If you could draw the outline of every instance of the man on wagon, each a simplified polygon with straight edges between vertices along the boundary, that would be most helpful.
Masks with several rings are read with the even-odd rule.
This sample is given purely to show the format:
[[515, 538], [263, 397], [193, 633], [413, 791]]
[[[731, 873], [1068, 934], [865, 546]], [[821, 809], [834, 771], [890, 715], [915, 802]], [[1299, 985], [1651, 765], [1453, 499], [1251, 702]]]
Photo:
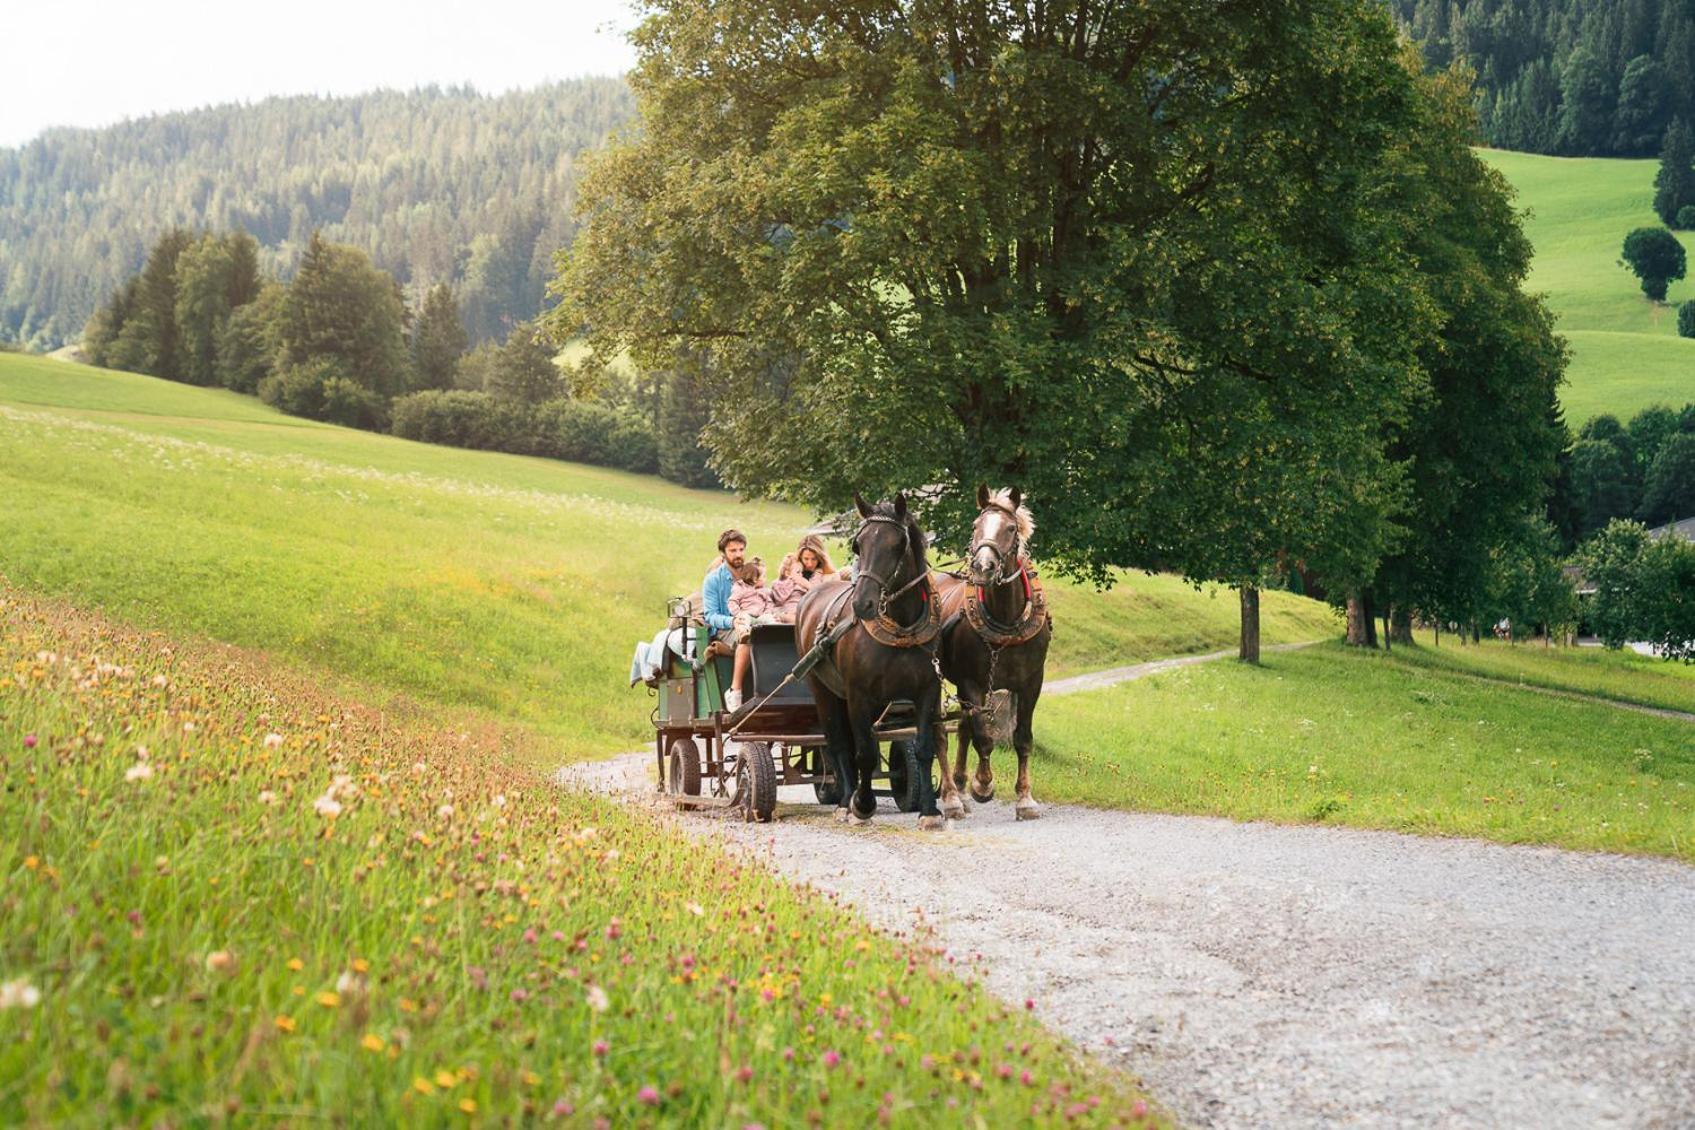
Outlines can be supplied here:
[[[702, 584], [702, 598], [704, 618], [715, 639], [727, 645], [734, 643], [735, 618], [729, 607], [729, 599], [737, 576], [744, 567], [747, 539], [739, 530], [732, 528], [721, 533], [717, 543], [719, 555], [707, 572]], [[741, 705], [744, 659], [741, 653], [747, 646], [742, 644], [736, 657], [732, 686], [725, 694], [725, 707], [733, 712]]]

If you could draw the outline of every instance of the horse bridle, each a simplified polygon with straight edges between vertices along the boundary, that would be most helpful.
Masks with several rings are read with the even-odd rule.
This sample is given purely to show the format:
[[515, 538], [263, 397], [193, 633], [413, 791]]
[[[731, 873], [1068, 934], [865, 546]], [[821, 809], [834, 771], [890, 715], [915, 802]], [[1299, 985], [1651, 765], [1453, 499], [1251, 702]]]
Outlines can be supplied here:
[[[968, 561], [974, 561], [979, 551], [986, 548], [994, 553], [1000, 575], [997, 585], [1012, 583], [1019, 575], [1020, 569], [1007, 570], [1008, 556], [994, 540], [984, 538], [972, 545]], [[980, 520], [983, 512], [993, 509], [1008, 517], [1012, 524], [1014, 533], [1011, 554], [1011, 563], [1016, 565], [1022, 560], [1022, 536], [1018, 533], [1017, 516], [998, 503], [992, 503], [979, 514]]]
[[871, 524], [880, 522], [894, 525], [901, 531], [902, 545], [896, 567], [886, 579], [867, 567], [856, 564], [855, 569], [856, 574], [877, 583], [882, 592], [887, 594], [890, 586], [897, 580], [906, 566], [911, 550], [911, 536], [906, 521], [892, 516], [873, 514], [864, 518], [861, 525], [854, 535], [853, 544], [857, 557], [859, 550], [859, 541]]

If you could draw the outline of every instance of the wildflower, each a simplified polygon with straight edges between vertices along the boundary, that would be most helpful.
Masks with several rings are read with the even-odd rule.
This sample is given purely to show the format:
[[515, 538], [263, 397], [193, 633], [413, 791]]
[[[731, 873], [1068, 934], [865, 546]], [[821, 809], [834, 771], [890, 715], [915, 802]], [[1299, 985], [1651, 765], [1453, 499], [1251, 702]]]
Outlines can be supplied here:
[[132, 782], [151, 778], [154, 772], [152, 767], [147, 761], [140, 761], [130, 767], [125, 774], [125, 779]]
[[459, 1109], [466, 1114], [474, 1114], [477, 1109], [477, 1105], [473, 1099], [467, 1097], [461, 1100], [458, 1105]]
[[191, 721], [184, 723], [182, 728], [184, 733], [194, 733], [196, 730], [196, 725]]
[[497, 794], [493, 799], [493, 805], [498, 808], [502, 808], [506, 806], [507, 801], [503, 794]]
[[595, 1057], [599, 1058], [604, 1057], [608, 1054], [609, 1046], [607, 1042], [603, 1040], [597, 1040], [592, 1046], [592, 1052]]
[[660, 1096], [658, 1090], [654, 1087], [649, 1085], [641, 1088], [638, 1094], [638, 1101], [649, 1106], [658, 1106], [660, 1102]]
[[227, 973], [232, 972], [235, 964], [233, 955], [228, 950], [218, 950], [208, 954], [205, 960], [207, 971]]
[[157, 688], [163, 688], [167, 686], [169, 681], [167, 676], [163, 674], [158, 674], [153, 677], [152, 681], [152, 685]]
[[34, 1008], [39, 1004], [41, 997], [40, 991], [26, 980], [19, 979], [0, 984], [0, 1010], [15, 1008]]
[[261, 791], [258, 796], [259, 803], [266, 805], [273, 805], [278, 801], [274, 791], [267, 789]]
[[37, 736], [33, 733], [24, 735], [23, 741], [24, 748], [31, 749], [37, 745]]
[[269, 749], [276, 749], [280, 747], [284, 744], [284, 737], [279, 733], [271, 732], [266, 735], [263, 741], [264, 748]]
[[339, 815], [342, 810], [342, 805], [327, 793], [314, 801], [314, 809], [319, 815], [329, 818], [333, 818]]
[[527, 991], [522, 988], [514, 988], [510, 994], [510, 999], [516, 1003], [522, 1003], [527, 999], [528, 995]]
[[303, 960], [296, 957], [290, 959], [286, 964], [287, 968], [292, 971], [301, 971], [304, 967]]
[[413, 1089], [420, 1093], [426, 1095], [432, 1094], [435, 1089], [434, 1085], [427, 1079], [422, 1077], [415, 1077], [412, 1084]]
[[454, 812], [454, 807], [450, 804], [443, 804], [438, 808], [437, 813], [438, 817], [444, 818], [450, 818]]
[[823, 1055], [822, 1060], [826, 1067], [834, 1068], [840, 1063], [840, 1055], [834, 1050], [827, 1050]]
[[361, 1046], [374, 1053], [381, 1053], [386, 1047], [385, 1041], [380, 1037], [373, 1033], [368, 1033], [361, 1039]]
[[609, 999], [603, 988], [597, 985], [593, 985], [588, 988], [586, 995], [586, 1001], [590, 1008], [597, 1012], [605, 1012], [609, 1006]]
[[569, 1117], [575, 1112], [574, 1105], [562, 1098], [557, 1100], [553, 1107], [553, 1114], [558, 1117]]
[[322, 1006], [328, 1008], [336, 1008], [340, 1006], [341, 1002], [341, 997], [339, 993], [327, 990], [318, 993], [315, 999]]
[[288, 1033], [295, 1031], [296, 1027], [296, 1022], [290, 1017], [286, 1015], [278, 1015], [275, 1020], [275, 1024], [278, 1029], [283, 1032]]

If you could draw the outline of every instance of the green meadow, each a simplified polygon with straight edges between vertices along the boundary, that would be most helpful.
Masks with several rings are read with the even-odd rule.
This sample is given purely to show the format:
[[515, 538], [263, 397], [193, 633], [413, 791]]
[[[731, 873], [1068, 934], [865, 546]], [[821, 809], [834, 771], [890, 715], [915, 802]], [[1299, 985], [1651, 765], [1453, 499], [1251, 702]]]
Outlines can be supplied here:
[[[638, 748], [650, 733], [646, 692], [624, 685], [633, 644], [661, 626], [666, 597], [697, 589], [721, 528], [735, 524], [772, 563], [797, 542], [810, 517], [791, 506], [742, 503], [727, 493], [685, 490], [651, 477], [544, 460], [418, 444], [282, 416], [248, 397], [42, 359], [0, 354], [0, 572], [25, 589], [57, 594], [146, 626], [191, 632], [296, 661], [332, 676], [522, 723], [555, 738], [554, 757], [571, 758]], [[1059, 622], [1055, 674], [1225, 647], [1236, 638], [1234, 594], [1198, 591], [1173, 578], [1128, 574], [1106, 595], [1056, 581], [1049, 587]], [[1269, 594], [1264, 613], [1267, 642], [1322, 638], [1338, 629], [1327, 607], [1287, 594]]]
[[[1481, 150], [1480, 155], [1513, 185], [1535, 253], [1528, 288], [1546, 295], [1560, 330], [1572, 343], [1572, 361], [1561, 397], [1568, 421], [1574, 428], [1592, 416], [1608, 411], [1625, 420], [1643, 407], [1662, 402], [1678, 407], [1695, 399], [1695, 341], [1676, 336], [1676, 305], [1695, 297], [1695, 282], [1688, 278], [1670, 285], [1667, 304], [1654, 304], [1642, 294], [1638, 280], [1619, 260], [1624, 236], [1635, 227], [1661, 225], [1651, 206], [1657, 161], [1552, 157], [1497, 150]], [[1678, 233], [1687, 248], [1695, 245], [1689, 233]]]
[[[1458, 648], [1355, 652], [1331, 642], [1311, 649], [1267, 655], [1259, 669], [1224, 661], [1182, 668], [1110, 689], [1043, 701], [1032, 771], [1038, 800], [1287, 822], [1325, 822], [1409, 832], [1473, 836], [1499, 841], [1666, 855], [1695, 862], [1695, 722], [1649, 716], [1600, 702], [1569, 700], [1478, 678], [1478, 672], [1522, 672], [1544, 685], [1617, 695], [1638, 666], [1613, 655], [1534, 654], [1540, 647], [1453, 657]], [[1695, 682], [1662, 666], [1651, 673], [1667, 683], [1648, 695], [1695, 709]], [[1012, 759], [1001, 753], [1001, 773], [1011, 773]]]

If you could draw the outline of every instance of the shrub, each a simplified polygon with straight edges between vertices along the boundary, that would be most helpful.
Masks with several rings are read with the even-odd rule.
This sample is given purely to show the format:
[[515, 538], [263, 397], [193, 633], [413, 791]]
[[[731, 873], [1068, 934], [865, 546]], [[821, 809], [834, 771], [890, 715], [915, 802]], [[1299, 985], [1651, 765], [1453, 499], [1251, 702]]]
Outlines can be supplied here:
[[482, 450], [494, 450], [522, 454], [540, 454], [532, 412], [526, 406], [502, 400], [488, 393], [460, 390], [426, 390], [396, 399], [392, 407], [392, 433], [403, 438]]
[[1653, 301], [1664, 301], [1668, 284], [1685, 276], [1687, 262], [1685, 250], [1672, 232], [1664, 228], [1643, 227], [1632, 231], [1625, 239], [1622, 250], [1622, 261], [1639, 277], [1644, 293]]
[[652, 427], [643, 417], [626, 408], [616, 408], [597, 401], [553, 400], [540, 405], [537, 410], [537, 425], [544, 453], [555, 458], [651, 474], [659, 468], [657, 443]]
[[1695, 338], [1695, 299], [1681, 303], [1678, 310], [1677, 325], [1677, 330], [1680, 336], [1687, 338]]
[[1682, 206], [1676, 214], [1675, 225], [1678, 230], [1690, 230], [1695, 229], [1695, 204]]
[[298, 365], [288, 366], [263, 379], [258, 386], [259, 396], [264, 402], [293, 415], [370, 430], [381, 430], [386, 414], [381, 399], [346, 375], [340, 362], [331, 358], [318, 358]]

